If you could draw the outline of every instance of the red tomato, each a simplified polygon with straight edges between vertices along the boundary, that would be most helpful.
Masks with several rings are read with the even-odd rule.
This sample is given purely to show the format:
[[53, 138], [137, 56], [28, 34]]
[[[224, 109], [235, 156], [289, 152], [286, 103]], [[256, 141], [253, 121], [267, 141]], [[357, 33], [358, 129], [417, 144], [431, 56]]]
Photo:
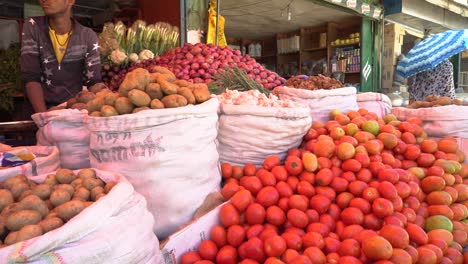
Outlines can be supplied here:
[[245, 238], [245, 230], [242, 226], [238, 225], [232, 225], [234, 226], [230, 226], [227, 230], [227, 240], [230, 245], [234, 247], [237, 247], [241, 245]]
[[267, 256], [274, 257], [279, 257], [284, 253], [287, 248], [287, 246], [285, 240], [280, 236], [272, 236], [274, 237], [267, 238], [264, 242], [264, 250]]
[[288, 156], [286, 159], [285, 163], [285, 167], [287, 171], [289, 174], [290, 175], [296, 176], [303, 172], [304, 168], [303, 167], [302, 159], [300, 157], [296, 156]]
[[219, 248], [220, 248], [227, 244], [227, 235], [226, 231], [222, 226], [218, 225], [215, 226], [211, 228], [210, 237], [217, 246]]
[[216, 259], [216, 263], [219, 264], [237, 264], [238, 262], [238, 256], [236, 248], [230, 245], [225, 245], [225, 246], [221, 248], [218, 252]]
[[209, 260], [215, 260], [218, 250], [218, 249], [215, 243], [211, 240], [205, 240], [201, 242], [198, 247], [198, 251], [202, 259]]
[[263, 206], [257, 203], [253, 203], [248, 206], [244, 215], [244, 219], [247, 224], [252, 225], [258, 224], [262, 224], [265, 219], [266, 212]]

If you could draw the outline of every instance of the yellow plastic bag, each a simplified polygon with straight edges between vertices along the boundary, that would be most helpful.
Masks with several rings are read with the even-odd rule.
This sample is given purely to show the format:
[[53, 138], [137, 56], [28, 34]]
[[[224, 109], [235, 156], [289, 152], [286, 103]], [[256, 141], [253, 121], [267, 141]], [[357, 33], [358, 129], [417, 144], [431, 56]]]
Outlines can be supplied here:
[[[215, 0], [211, 0], [209, 5], [208, 12], [208, 21], [207, 40], [207, 44], [216, 44], [216, 2]], [[223, 16], [219, 15], [219, 21], [218, 42], [218, 46], [222, 46], [223, 47], [227, 45], [227, 42], [225, 37], [224, 30], [225, 20]]]

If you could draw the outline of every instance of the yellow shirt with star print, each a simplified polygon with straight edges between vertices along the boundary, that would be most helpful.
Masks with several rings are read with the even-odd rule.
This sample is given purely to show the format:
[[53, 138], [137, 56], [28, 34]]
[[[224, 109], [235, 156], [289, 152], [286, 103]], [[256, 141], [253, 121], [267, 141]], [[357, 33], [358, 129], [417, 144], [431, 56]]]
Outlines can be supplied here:
[[54, 50], [58, 63], [60, 64], [65, 54], [69, 39], [72, 32], [71, 32], [64, 34], [56, 34], [54, 30], [53, 29], [49, 27], [49, 34]]

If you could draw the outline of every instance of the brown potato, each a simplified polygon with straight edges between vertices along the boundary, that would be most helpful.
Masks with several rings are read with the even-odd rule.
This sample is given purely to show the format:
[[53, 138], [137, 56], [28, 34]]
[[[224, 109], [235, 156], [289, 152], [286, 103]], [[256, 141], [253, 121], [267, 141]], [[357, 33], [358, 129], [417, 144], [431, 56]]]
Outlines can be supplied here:
[[170, 95], [166, 96], [160, 100], [164, 104], [165, 108], [173, 108], [182, 107], [187, 105], [187, 99], [181, 95], [175, 94]]
[[79, 200], [71, 200], [57, 207], [57, 213], [60, 218], [64, 221], [66, 222], [78, 214], [84, 209], [85, 209], [85, 206], [83, 202]]
[[110, 182], [106, 183], [106, 184], [104, 188], [105, 193], [108, 194], [117, 184], [117, 182]]
[[45, 202], [49, 210], [53, 210], [54, 207], [51, 201], [50, 200], [46, 200]]
[[22, 177], [18, 176], [16, 176], [6, 179], [4, 183], [5, 188], [10, 189], [10, 190], [16, 185], [23, 182], [28, 182]]
[[55, 209], [51, 211], [50, 212], [44, 219], [55, 218], [53, 217], [58, 217], [57, 211]]
[[96, 199], [99, 194], [105, 193], [105, 191], [103, 187], [99, 186], [96, 187], [92, 189], [90, 194], [91, 200], [95, 201], [98, 199]]
[[97, 201], [101, 198], [107, 195], [105, 193], [101, 193], [97, 195], [95, 199], [95, 201]]
[[162, 92], [166, 95], [178, 94], [177, 93], [177, 91], [179, 88], [180, 87], [175, 84], [171, 83], [168, 81], [164, 80], [160, 78], [158, 78], [158, 82], [161, 88]]
[[83, 91], [79, 93], [77, 97], [78, 103], [81, 103], [86, 104], [90, 101], [91, 101], [96, 98], [96, 94], [93, 93], [88, 91]]
[[6, 222], [6, 227], [11, 231], [17, 231], [21, 229], [23, 227], [27, 225], [32, 225], [36, 224], [40, 222], [42, 218], [39, 212], [32, 210], [22, 210], [13, 213], [7, 217]]
[[162, 109], [164, 108], [164, 104], [158, 99], [153, 99], [150, 104], [151, 109]]
[[30, 188], [28, 184], [24, 182], [20, 182], [16, 184], [16, 185], [11, 188], [11, 192], [16, 201], [20, 198], [24, 191], [30, 190]]
[[162, 66], [152, 66], [150, 69], [150, 71], [154, 73], [154, 72], [162, 74], [168, 76], [166, 77], [172, 81], [176, 79], [175, 75], [167, 68]]
[[102, 97], [98, 97], [90, 101], [85, 105], [87, 105], [87, 109], [89, 113], [92, 113], [100, 110], [102, 106], [106, 104], [105, 101], [106, 100]]
[[76, 179], [72, 182], [70, 184], [73, 188], [77, 189], [77, 186], [80, 186], [82, 183], [83, 179], [82, 178], [78, 178]]
[[54, 190], [58, 189], [62, 189], [67, 191], [70, 195], [71, 196], [73, 196], [75, 190], [73, 186], [69, 184], [59, 184], [55, 186]]
[[104, 117], [108, 117], [115, 116], [119, 115], [118, 111], [113, 106], [107, 105], [105, 105], [101, 107], [100, 111], [102, 116]]
[[50, 200], [53, 206], [57, 207], [58, 206], [71, 200], [71, 196], [69, 192], [67, 190], [63, 189], [55, 189], [51, 194], [50, 196]]
[[0, 189], [0, 211], [1, 211], [7, 206], [13, 203], [14, 203], [14, 198], [12, 194], [9, 190], [4, 189]]
[[49, 214], [49, 209], [45, 201], [42, 200], [42, 199], [35, 195], [31, 194], [21, 200], [20, 205], [19, 205], [22, 210], [34, 210], [40, 213], [42, 218]]
[[187, 100], [188, 104], [196, 104], [196, 100], [194, 94], [193, 95], [192, 90], [186, 87], [180, 87], [177, 93], [180, 95], [184, 96]]
[[94, 202], [90, 201], [85, 201], [84, 204], [86, 208], [92, 205]]
[[90, 112], [89, 116], [96, 117], [102, 117], [102, 113], [99, 111], [95, 111], [91, 113]]
[[29, 189], [29, 190], [24, 191], [18, 199], [18, 201], [21, 201], [26, 197], [32, 194], [32, 190]]
[[120, 95], [117, 93], [109, 92], [111, 93], [107, 93], [104, 97], [104, 104], [114, 106], [116, 100]]
[[164, 96], [160, 86], [158, 83], [149, 83], [145, 90], [148, 95], [149, 95], [151, 99], [160, 99]]
[[133, 104], [138, 107], [149, 106], [151, 99], [149, 95], [143, 91], [136, 89], [132, 89], [128, 94], [128, 98], [132, 104]]
[[17, 230], [16, 232], [10, 232], [5, 239], [4, 244], [7, 245], [11, 245], [16, 243], [16, 239], [18, 234]]
[[58, 184], [58, 182], [56, 178], [55, 174], [49, 174], [44, 181], [43, 184], [54, 185]]
[[148, 84], [150, 80], [150, 76], [149, 72], [145, 69], [141, 68], [138, 68], [128, 73], [127, 73], [124, 79], [119, 88], [119, 93], [124, 96], [127, 96], [129, 91], [133, 89], [138, 89], [143, 91]]
[[32, 188], [32, 194], [36, 195], [43, 200], [45, 200], [49, 199], [51, 193], [51, 189], [50, 185], [46, 184], [40, 184]]
[[48, 217], [50, 218], [46, 218], [39, 223], [44, 233], [46, 233], [52, 230], [56, 229], [60, 227], [64, 224], [63, 220], [58, 217]]
[[90, 191], [96, 187], [99, 186], [103, 187], [104, 185], [103, 181], [99, 179], [95, 179], [90, 178], [86, 179], [82, 182], [83, 186], [84, 187]]
[[[84, 187], [81, 187], [77, 188], [73, 196], [73, 199], [79, 199], [83, 201], [86, 201], [90, 199], [90, 191]], [[96, 186], [95, 188], [97, 188]]]
[[87, 168], [80, 170], [78, 173], [78, 177], [82, 179], [83, 180], [87, 178], [96, 178], [96, 171], [94, 169], [88, 168]]
[[199, 85], [194, 88], [193, 93], [195, 97], [197, 103], [200, 104], [210, 99], [211, 97], [211, 95], [207, 86], [205, 85]]
[[39, 236], [43, 234], [43, 231], [41, 226], [37, 224], [33, 225], [27, 225], [23, 227], [19, 230], [17, 235], [16, 238], [16, 242], [20, 242], [23, 241]]
[[72, 170], [68, 169], [59, 169], [56, 173], [56, 178], [59, 183], [64, 184], [68, 184], [75, 180], [77, 176], [76, 176]]
[[133, 109], [132, 113], [137, 113], [141, 111], [148, 110], [152, 109], [146, 106], [142, 106], [144, 107], [138, 107], [134, 109]]
[[[1, 216], [0, 217], [0, 236], [3, 237], [8, 231], [6, 227], [6, 220], [7, 216], [3, 215]], [[1, 242], [1, 238], [0, 240]]]
[[175, 84], [179, 86], [180, 87], [189, 87], [193, 85], [194, 84], [190, 82], [185, 80], [177, 80], [173, 82]]
[[72, 105], [71, 109], [84, 110], [88, 109], [87, 108], [87, 104], [83, 103], [74, 103], [76, 104]]
[[96, 93], [96, 97], [105, 97], [105, 95], [109, 94], [107, 93], [112, 93], [112, 91], [110, 89], [106, 88], [105, 89], [101, 89], [100, 91]]
[[115, 108], [120, 115], [132, 113], [134, 106], [127, 97], [120, 97], [116, 99], [115, 104]]
[[20, 209], [19, 203], [13, 203], [9, 205], [4, 208], [1, 213], [3, 215], [8, 216], [13, 213], [19, 211]]
[[72, 98], [71, 98], [67, 101], [66, 106], [68, 108], [70, 108], [79, 101], [76, 100], [78, 99], [74, 97]]

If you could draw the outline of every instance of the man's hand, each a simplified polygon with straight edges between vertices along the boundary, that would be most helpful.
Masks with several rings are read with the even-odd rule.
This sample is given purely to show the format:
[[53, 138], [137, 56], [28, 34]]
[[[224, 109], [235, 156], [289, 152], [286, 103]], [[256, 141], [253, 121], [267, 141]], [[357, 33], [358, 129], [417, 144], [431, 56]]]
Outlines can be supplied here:
[[102, 90], [103, 89], [108, 89], [108, 88], [104, 83], [100, 82], [101, 83], [97, 83], [88, 88], [88, 91], [95, 93], [96, 93]]
[[42, 112], [46, 112], [47, 108], [45, 102], [43, 90], [42, 85], [38, 82], [29, 82], [27, 83], [26, 84], [26, 93], [29, 100], [33, 108], [36, 113]]

